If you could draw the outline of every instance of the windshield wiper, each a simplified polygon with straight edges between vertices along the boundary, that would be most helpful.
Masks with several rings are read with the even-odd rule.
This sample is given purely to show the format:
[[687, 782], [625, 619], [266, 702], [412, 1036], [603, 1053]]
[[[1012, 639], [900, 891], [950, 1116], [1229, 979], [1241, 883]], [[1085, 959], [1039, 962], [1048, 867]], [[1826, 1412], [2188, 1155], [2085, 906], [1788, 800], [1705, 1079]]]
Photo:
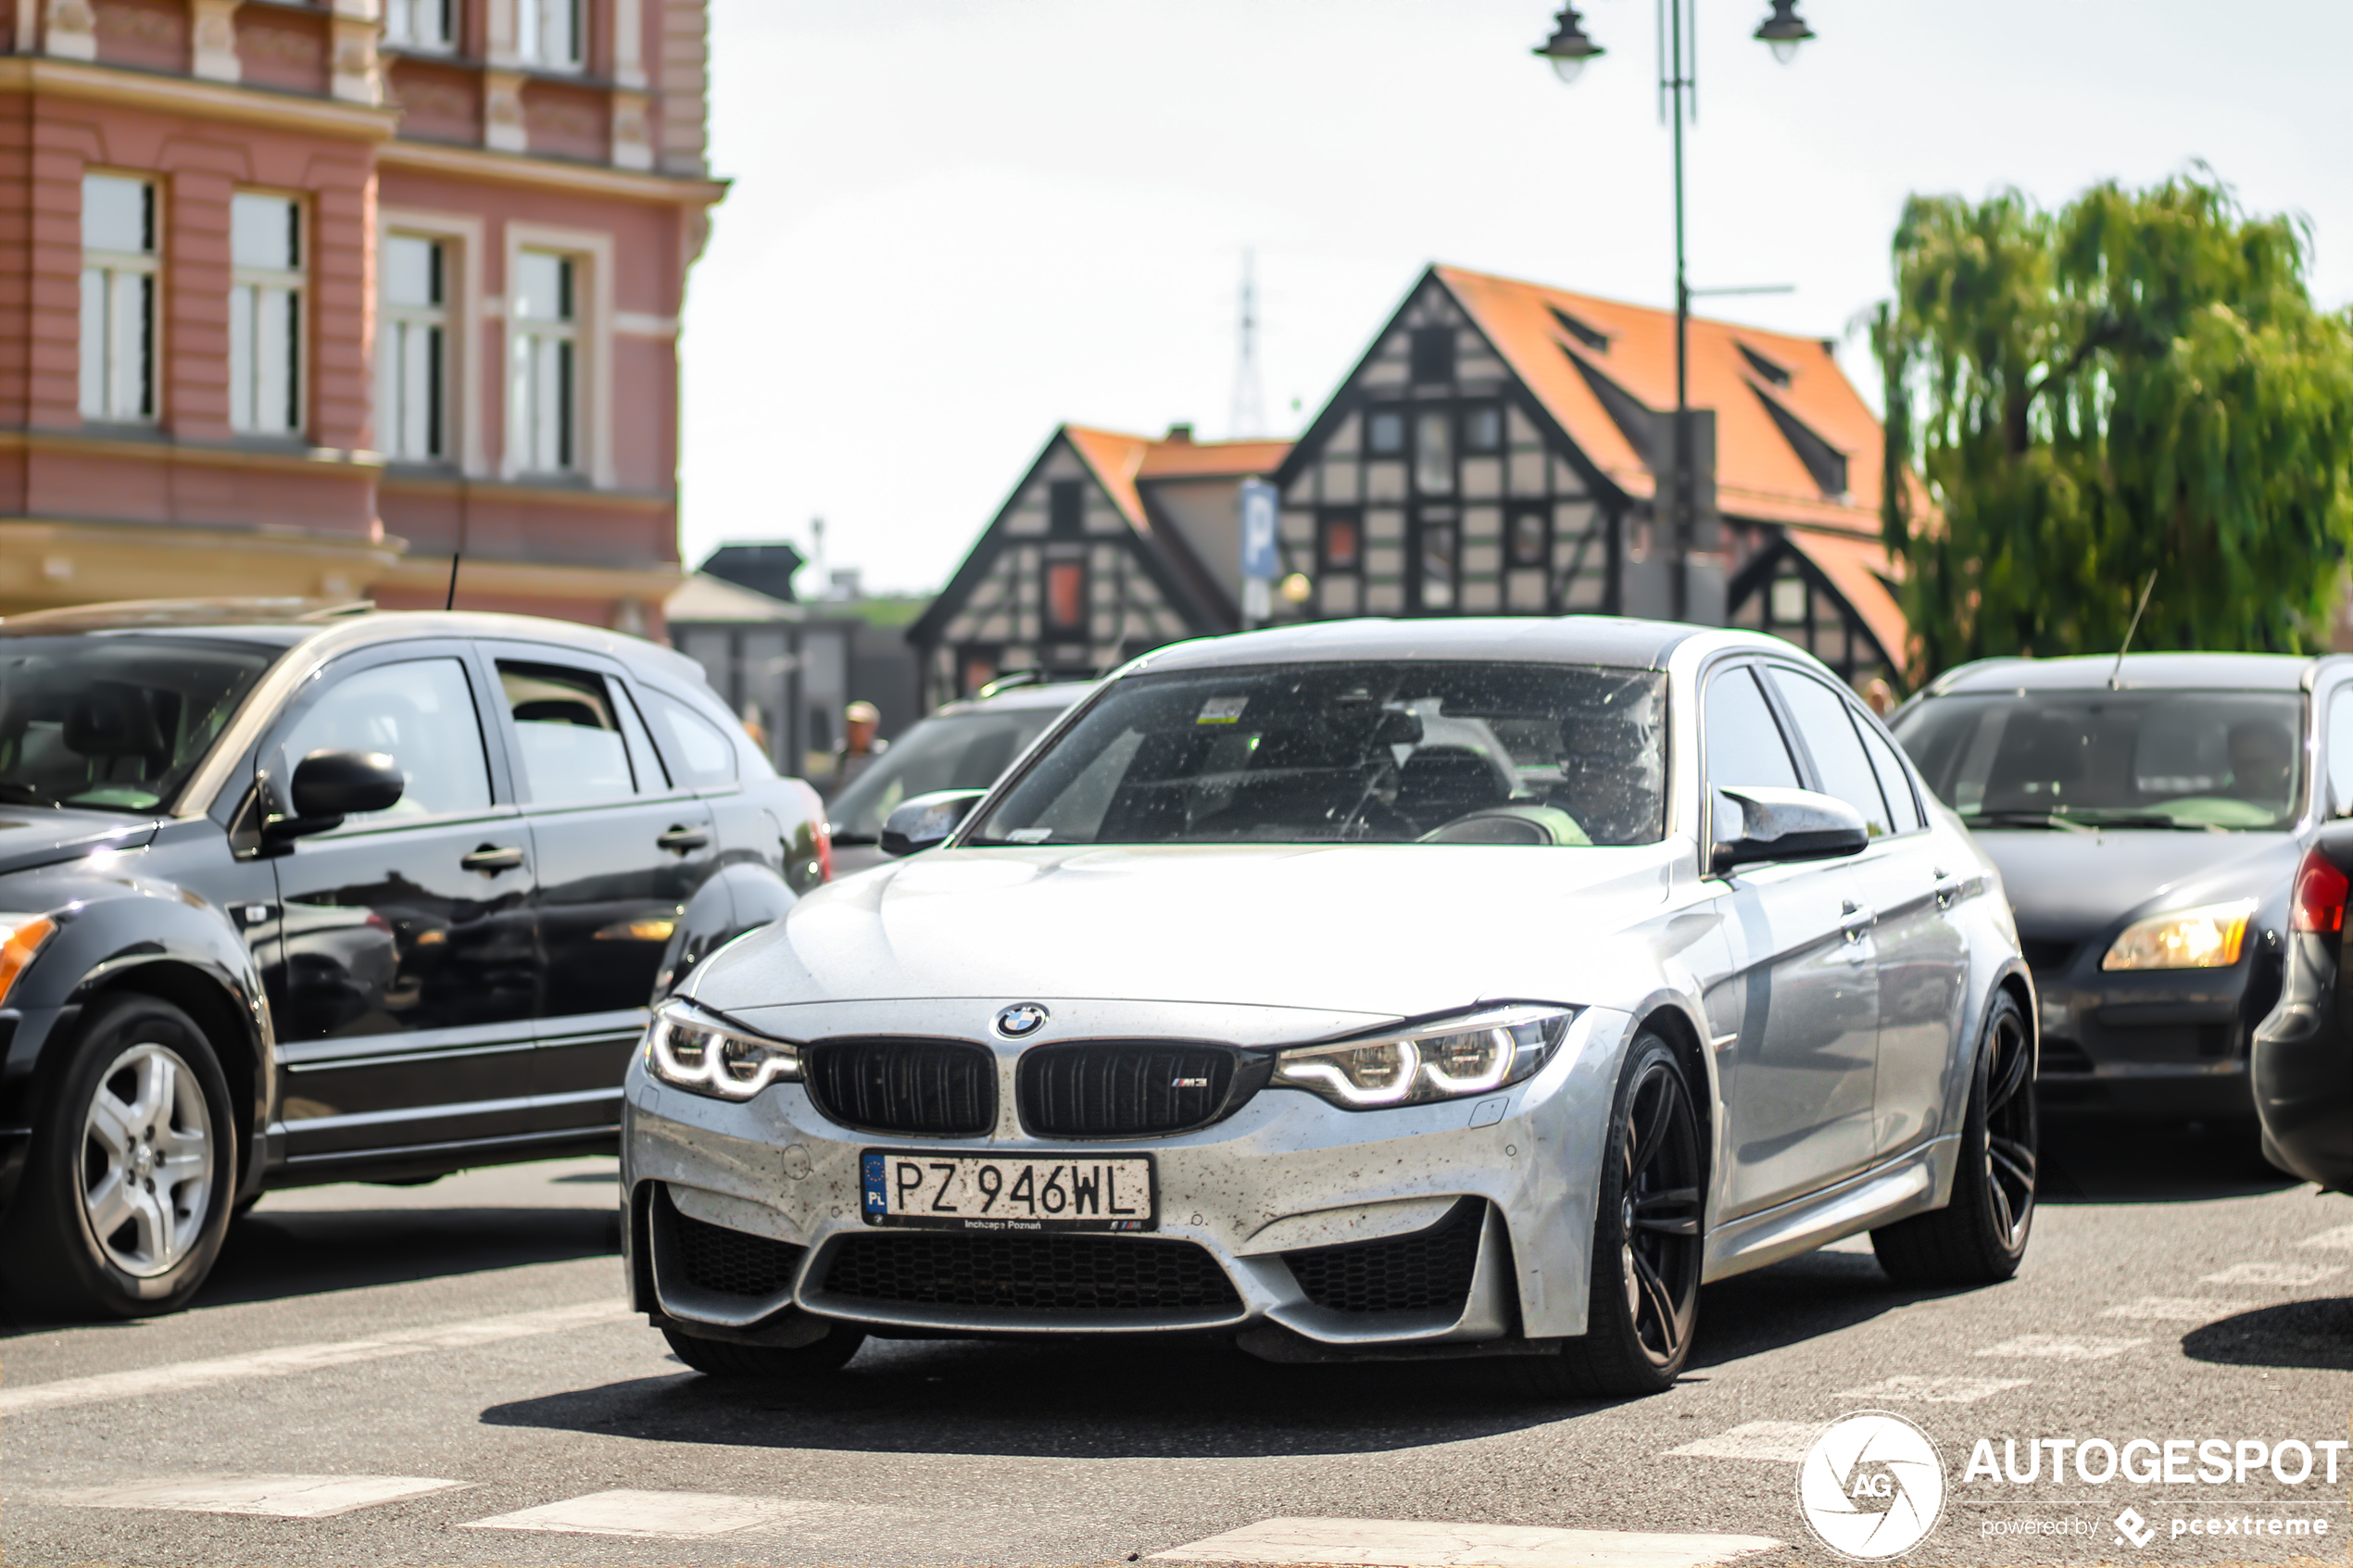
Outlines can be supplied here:
[[2035, 828], [2082, 833], [2094, 831], [2091, 825], [2062, 814], [2006, 810], [1987, 812], [1962, 813], [1964, 822], [1976, 825]]
[[21, 783], [0, 781], [0, 801], [7, 804], [39, 806], [58, 809], [61, 803], [36, 786]]

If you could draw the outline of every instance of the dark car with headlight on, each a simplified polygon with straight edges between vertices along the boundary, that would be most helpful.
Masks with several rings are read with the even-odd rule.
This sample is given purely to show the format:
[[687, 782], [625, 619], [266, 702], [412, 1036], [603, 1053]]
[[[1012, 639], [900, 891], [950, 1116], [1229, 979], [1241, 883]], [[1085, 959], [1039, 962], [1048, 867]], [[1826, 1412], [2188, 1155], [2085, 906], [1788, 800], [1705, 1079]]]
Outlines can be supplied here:
[[1953, 808], [2001, 870], [2041, 1002], [2041, 1070], [2045, 1107], [2225, 1122], [2253, 1117], [2249, 1073], [2251, 1035], [2281, 996], [2291, 889], [2301, 854], [2325, 822], [2353, 808], [2353, 659], [2217, 654], [2152, 654], [1972, 663], [1944, 674], [1893, 718], [1891, 726], [1933, 791]]
[[623, 1068], [652, 1004], [716, 946], [778, 915], [824, 877], [823, 823], [813, 790], [775, 774], [687, 659], [637, 638], [551, 621], [484, 614], [384, 613], [291, 600], [101, 605], [0, 621], [0, 1291], [40, 1314], [138, 1316], [183, 1305], [202, 1283], [237, 1207], [271, 1187], [347, 1180], [420, 1181], [472, 1166], [612, 1148]]
[[1208, 1334], [1277, 1361], [1495, 1354], [1528, 1386], [1553, 1394], [1642, 1394], [1670, 1386], [1690, 1355], [1701, 1286], [1866, 1231], [1888, 1273], [1909, 1282], [1990, 1283], [2017, 1269], [2032, 1226], [2036, 1170], [2032, 994], [1995, 872], [1835, 676], [1788, 644], [1744, 632], [1572, 618], [1333, 622], [1189, 643], [1146, 654], [1101, 684], [990, 790], [935, 793], [900, 805], [880, 835], [898, 861], [832, 884], [710, 960], [658, 1010], [628, 1082], [623, 1173], [632, 1297], [687, 1364], [714, 1374], [785, 1375], [837, 1366], [869, 1336]]

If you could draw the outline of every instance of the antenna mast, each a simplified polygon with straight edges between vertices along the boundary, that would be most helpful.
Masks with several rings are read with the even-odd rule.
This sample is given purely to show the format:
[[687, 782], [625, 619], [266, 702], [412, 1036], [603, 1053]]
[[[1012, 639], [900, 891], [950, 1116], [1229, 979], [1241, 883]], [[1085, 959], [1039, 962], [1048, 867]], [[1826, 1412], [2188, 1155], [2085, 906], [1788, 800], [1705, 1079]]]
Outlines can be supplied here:
[[1256, 345], [1258, 320], [1254, 275], [1254, 252], [1245, 249], [1239, 295], [1239, 354], [1229, 421], [1229, 435], [1234, 438], [1260, 436], [1266, 433]]

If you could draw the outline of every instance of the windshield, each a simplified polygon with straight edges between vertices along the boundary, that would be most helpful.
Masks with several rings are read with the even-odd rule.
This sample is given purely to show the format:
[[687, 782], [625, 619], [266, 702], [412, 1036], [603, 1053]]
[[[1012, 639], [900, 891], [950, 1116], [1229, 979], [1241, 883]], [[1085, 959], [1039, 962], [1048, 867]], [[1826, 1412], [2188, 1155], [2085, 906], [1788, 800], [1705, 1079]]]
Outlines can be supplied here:
[[1137, 675], [1120, 681], [1041, 757], [964, 842], [975, 844], [1319, 843], [1334, 842], [1629, 845], [1660, 838], [1664, 813], [1664, 676], [1654, 672], [1529, 663], [1345, 662]]
[[87, 634], [77, 636], [0, 638], [0, 803], [148, 812], [170, 798], [196, 765], [245, 696], [282, 650], [187, 637]]
[[1032, 707], [934, 717], [913, 726], [836, 797], [829, 809], [831, 833], [837, 844], [874, 843], [888, 813], [906, 798], [937, 790], [988, 788], [1038, 735], [1067, 710], [1057, 707]]
[[2300, 794], [2302, 698], [2298, 694], [2241, 691], [2062, 691], [1953, 696], [1923, 700], [1899, 718], [1894, 730], [1933, 791], [1970, 823], [1996, 827], [2138, 827], [2205, 830], [2282, 829], [2296, 819]]

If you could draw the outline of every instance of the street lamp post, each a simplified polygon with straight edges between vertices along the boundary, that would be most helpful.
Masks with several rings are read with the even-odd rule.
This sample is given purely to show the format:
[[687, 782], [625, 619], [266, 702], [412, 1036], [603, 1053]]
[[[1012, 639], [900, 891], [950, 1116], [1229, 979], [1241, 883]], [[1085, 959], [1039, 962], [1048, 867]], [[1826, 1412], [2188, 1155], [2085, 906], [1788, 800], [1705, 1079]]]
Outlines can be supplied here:
[[[1683, 140], [1686, 117], [1696, 120], [1696, 0], [1658, 0], [1661, 110], [1670, 122], [1672, 133], [1676, 332], [1676, 406], [1670, 451], [1668, 547], [1672, 612], [1676, 620], [1687, 619], [1690, 608], [1690, 553], [1694, 522], [1694, 485], [1688, 394], [1688, 321], [1692, 293], [1687, 282]], [[1588, 63], [1606, 51], [1583, 31], [1579, 13], [1569, 4], [1555, 16], [1554, 33], [1532, 52], [1548, 59], [1564, 84], [1575, 82]], [[1796, 11], [1796, 0], [1770, 0], [1771, 13], [1752, 36], [1770, 45], [1776, 58], [1785, 64], [1793, 59], [1799, 45], [1815, 35]]]

